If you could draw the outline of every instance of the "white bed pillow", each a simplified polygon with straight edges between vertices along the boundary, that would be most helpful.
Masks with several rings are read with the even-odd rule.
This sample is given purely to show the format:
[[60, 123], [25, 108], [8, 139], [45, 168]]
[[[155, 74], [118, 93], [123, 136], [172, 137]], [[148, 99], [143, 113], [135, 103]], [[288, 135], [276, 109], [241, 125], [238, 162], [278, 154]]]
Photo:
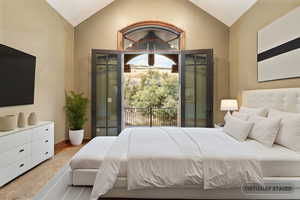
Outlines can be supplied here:
[[258, 115], [264, 117], [266, 117], [268, 113], [268, 109], [266, 108], [253, 108], [245, 107], [241, 107], [240, 109], [240, 113], [253, 114]]
[[255, 115], [252, 115], [249, 119], [248, 121], [254, 123], [252, 130], [250, 132], [248, 137], [258, 141], [259, 142], [269, 147], [272, 147], [273, 144], [279, 131], [281, 119], [279, 118], [267, 118]]
[[279, 144], [286, 147], [298, 152], [300, 152], [300, 114], [285, 112], [279, 111], [274, 109], [270, 109], [269, 116], [267, 117], [272, 118], [281, 118], [281, 120], [279, 132], [275, 140], [275, 143]]
[[240, 119], [244, 121], [247, 121], [250, 117], [251, 115], [249, 114], [237, 112], [236, 111], [231, 114], [230, 111], [229, 113], [228, 111], [224, 117], [224, 121], [226, 122], [227, 118], [231, 116], [235, 117], [236, 118]]
[[233, 112], [232, 116], [240, 119], [246, 121], [250, 118], [251, 114], [244, 113], [238, 112], [234, 111], [236, 112]]
[[229, 116], [226, 118], [226, 122], [224, 127], [223, 130], [226, 133], [239, 141], [244, 141], [247, 137], [253, 125], [253, 123], [251, 122], [244, 121], [235, 117], [231, 116]]

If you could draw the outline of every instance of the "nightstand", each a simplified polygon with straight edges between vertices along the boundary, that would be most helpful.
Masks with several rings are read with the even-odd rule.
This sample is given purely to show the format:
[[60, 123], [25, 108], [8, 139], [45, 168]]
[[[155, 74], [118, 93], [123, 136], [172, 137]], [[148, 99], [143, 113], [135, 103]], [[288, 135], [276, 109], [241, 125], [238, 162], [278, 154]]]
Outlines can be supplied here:
[[222, 122], [214, 124], [214, 128], [223, 128], [224, 126], [224, 122]]

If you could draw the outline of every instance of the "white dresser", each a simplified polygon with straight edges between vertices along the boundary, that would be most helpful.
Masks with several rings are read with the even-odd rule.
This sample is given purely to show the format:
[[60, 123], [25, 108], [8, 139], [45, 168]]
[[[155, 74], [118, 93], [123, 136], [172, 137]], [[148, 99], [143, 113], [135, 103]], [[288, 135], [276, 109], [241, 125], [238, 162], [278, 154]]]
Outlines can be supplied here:
[[0, 132], [0, 187], [20, 175], [42, 162], [50, 158], [54, 155], [54, 122], [41, 122], [37, 125], [33, 126], [29, 126], [25, 128], [6, 132]]

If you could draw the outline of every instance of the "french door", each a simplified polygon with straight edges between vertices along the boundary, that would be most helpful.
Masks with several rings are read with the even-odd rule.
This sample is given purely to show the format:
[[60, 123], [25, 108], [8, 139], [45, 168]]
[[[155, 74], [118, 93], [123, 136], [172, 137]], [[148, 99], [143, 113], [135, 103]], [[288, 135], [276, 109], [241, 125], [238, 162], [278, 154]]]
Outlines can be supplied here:
[[121, 88], [121, 75], [122, 71], [121, 58], [121, 51], [93, 50], [92, 50], [92, 133], [93, 137], [98, 136], [117, 136], [121, 131], [121, 127], [122, 115], [121, 111], [122, 107], [121, 96], [122, 89]]
[[213, 123], [213, 49], [201, 49], [203, 50], [182, 51], [181, 54], [181, 126], [186, 127], [212, 127]]
[[[92, 50], [92, 132], [92, 136], [116, 136], [121, 132], [122, 126], [122, 68], [123, 52], [119, 51], [103, 50]], [[213, 123], [213, 49], [204, 49], [202, 50], [180, 51], [180, 65], [179, 69], [180, 73], [180, 108], [181, 126], [186, 127], [212, 127]]]

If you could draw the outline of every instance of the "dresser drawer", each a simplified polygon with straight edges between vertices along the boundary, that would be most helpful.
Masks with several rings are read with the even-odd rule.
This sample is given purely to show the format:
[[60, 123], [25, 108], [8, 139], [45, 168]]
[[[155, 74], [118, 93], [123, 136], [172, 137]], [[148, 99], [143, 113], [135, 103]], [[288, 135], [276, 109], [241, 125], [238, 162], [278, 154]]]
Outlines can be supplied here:
[[11, 180], [15, 178], [25, 172], [29, 169], [31, 168], [30, 157], [26, 157], [4, 168], [0, 168], [0, 187], [2, 186]]
[[39, 140], [32, 142], [32, 159], [31, 157], [32, 162], [32, 166], [34, 166], [47, 159], [53, 156], [53, 144], [52, 140], [53, 140], [50, 135], [47, 135], [45, 136]]
[[23, 145], [30, 142], [31, 135], [32, 131], [32, 129], [31, 129], [5, 136], [0, 137], [0, 152], [5, 152], [15, 147]]
[[0, 154], [0, 168], [6, 167], [7, 166], [17, 161], [17, 160], [21, 160], [22, 158], [30, 156], [31, 153], [30, 148], [31, 147], [30, 143], [28, 143], [21, 146], [16, 147], [8, 151], [4, 152]]
[[39, 140], [45, 137], [45, 136], [49, 136], [51, 132], [51, 126], [49, 125], [44, 126], [38, 127], [33, 129], [31, 140], [34, 141]]

